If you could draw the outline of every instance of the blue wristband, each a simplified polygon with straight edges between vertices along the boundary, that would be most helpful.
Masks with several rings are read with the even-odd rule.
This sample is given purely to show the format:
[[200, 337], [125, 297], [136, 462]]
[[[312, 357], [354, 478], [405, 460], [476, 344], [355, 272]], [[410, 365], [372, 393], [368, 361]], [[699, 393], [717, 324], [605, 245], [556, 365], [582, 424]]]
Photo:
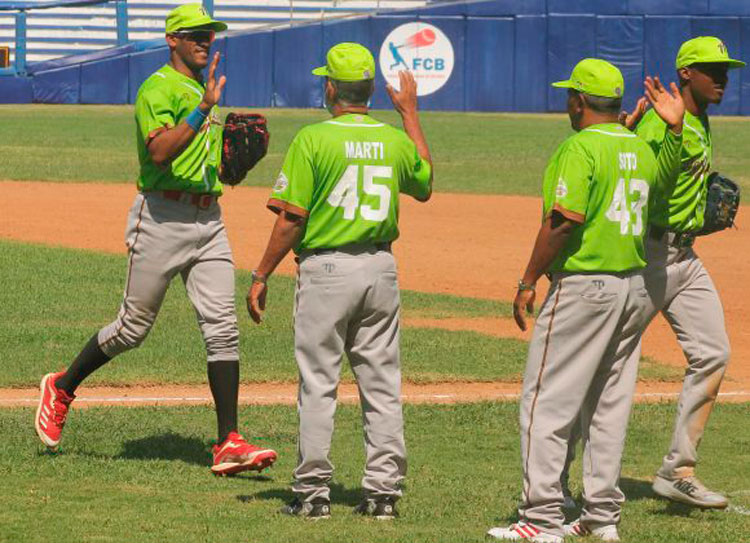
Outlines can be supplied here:
[[208, 115], [202, 112], [199, 106], [195, 106], [197, 107], [190, 113], [186, 119], [186, 123], [196, 132], [198, 132], [203, 124]]

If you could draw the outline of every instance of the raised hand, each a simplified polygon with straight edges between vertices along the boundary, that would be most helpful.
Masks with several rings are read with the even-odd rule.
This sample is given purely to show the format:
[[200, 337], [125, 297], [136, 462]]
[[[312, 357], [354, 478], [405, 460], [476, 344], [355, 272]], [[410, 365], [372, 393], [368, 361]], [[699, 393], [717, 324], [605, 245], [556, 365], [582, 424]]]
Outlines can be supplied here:
[[685, 105], [679, 89], [674, 82], [670, 83], [670, 91], [663, 86], [658, 77], [651, 78], [649, 75], [644, 82], [645, 90], [645, 95], [657, 113], [672, 130], [679, 133], [682, 129], [685, 110]]
[[396, 110], [403, 116], [417, 112], [417, 84], [412, 73], [404, 70], [399, 71], [399, 91], [397, 91], [388, 83], [386, 89]]
[[220, 53], [216, 52], [212, 61], [209, 67], [208, 77], [206, 83], [206, 88], [200, 106], [201, 110], [209, 110], [219, 102], [222, 92], [226, 82], [226, 78], [223, 74], [217, 83], [215, 76], [216, 69], [220, 59]]
[[636, 106], [631, 113], [624, 111], [621, 112], [618, 119], [621, 124], [630, 130], [634, 130], [648, 107], [648, 101], [645, 97], [641, 97], [637, 102]]

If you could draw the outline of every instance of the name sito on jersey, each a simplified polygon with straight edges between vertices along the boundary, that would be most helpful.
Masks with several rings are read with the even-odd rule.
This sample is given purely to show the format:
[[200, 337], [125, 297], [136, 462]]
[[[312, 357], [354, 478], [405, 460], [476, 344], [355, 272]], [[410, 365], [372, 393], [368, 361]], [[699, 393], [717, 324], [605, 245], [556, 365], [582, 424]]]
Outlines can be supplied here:
[[384, 142], [360, 142], [344, 141], [346, 159], [384, 159]]

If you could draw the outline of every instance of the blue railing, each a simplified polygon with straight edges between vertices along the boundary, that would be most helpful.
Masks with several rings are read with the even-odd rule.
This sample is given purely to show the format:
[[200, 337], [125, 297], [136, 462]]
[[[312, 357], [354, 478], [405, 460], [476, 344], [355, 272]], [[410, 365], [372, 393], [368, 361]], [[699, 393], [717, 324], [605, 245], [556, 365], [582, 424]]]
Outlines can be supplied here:
[[[123, 45], [128, 42], [127, 5], [126, 0], [56, 0], [45, 2], [24, 2], [0, 1], [0, 11], [18, 11], [15, 15], [15, 37], [14, 60], [13, 65], [9, 68], [0, 68], [0, 75], [26, 75], [27, 33], [27, 11], [63, 7], [78, 7], [114, 3], [116, 11], [116, 24], [117, 34], [116, 45]], [[210, 9], [213, 10], [213, 0], [206, 0], [206, 3], [210, 3]]]

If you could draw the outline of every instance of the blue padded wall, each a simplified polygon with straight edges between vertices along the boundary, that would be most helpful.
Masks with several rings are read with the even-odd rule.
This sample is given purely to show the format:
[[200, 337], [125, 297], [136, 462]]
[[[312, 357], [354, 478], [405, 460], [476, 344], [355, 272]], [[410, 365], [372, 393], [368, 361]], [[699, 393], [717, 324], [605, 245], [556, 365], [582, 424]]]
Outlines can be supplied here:
[[33, 101], [40, 103], [71, 104], [75, 104], [80, 103], [80, 90], [81, 66], [75, 66], [52, 70], [45, 71], [34, 74], [32, 85]]
[[518, 111], [535, 111], [539, 112], [547, 110], [547, 53], [548, 49], [547, 34], [547, 16], [521, 16], [516, 18], [514, 58], [514, 109]]
[[750, 16], [750, 3], [746, 0], [709, 0], [709, 14], [714, 15]]
[[273, 93], [273, 32], [268, 32], [257, 33], [237, 36], [227, 40], [226, 57], [226, 67], [227, 83], [225, 89], [225, 103], [230, 106], [249, 107], [270, 107]]
[[12, 103], [19, 104], [32, 102], [33, 95], [32, 84], [33, 79], [29, 77], [4, 76], [0, 78], [0, 103]]
[[325, 63], [325, 57], [322, 47], [322, 25], [316, 24], [296, 28], [286, 31], [282, 30], [274, 32], [274, 57], [273, 76], [274, 88], [272, 105], [279, 107], [318, 107], [322, 104], [323, 86], [320, 78], [311, 74], [312, 69]]
[[[740, 18], [732, 18], [716, 17], [702, 18], [692, 17], [691, 22], [691, 30], [693, 36], [713, 35], [719, 37], [725, 44], [730, 54], [737, 55], [741, 50], [740, 27]], [[711, 107], [711, 112], [726, 115], [735, 115], [740, 114], [741, 70], [729, 70], [729, 83], [727, 87], [721, 105]]]
[[552, 13], [583, 14], [612, 15], [621, 15], [627, 13], [628, 0], [548, 0], [547, 5], [547, 12]]
[[[120, 104], [128, 102], [128, 56], [123, 56], [81, 64], [81, 84], [80, 103], [97, 104]], [[114, 78], [113, 74], [118, 74]]]
[[466, 110], [481, 111], [513, 111], [514, 103], [515, 44], [514, 20], [510, 18], [468, 18], [467, 22], [466, 35], [466, 49], [464, 70], [465, 76], [465, 85], [464, 106]]
[[[741, 106], [740, 111], [742, 115], [750, 115], [750, 68], [739, 69], [741, 81]], [[742, 50], [739, 53], [739, 58], [746, 61], [750, 60], [750, 18], [743, 18], [740, 25], [741, 33]], [[734, 54], [731, 50], [729, 54]]]
[[610, 62], [619, 68], [622, 72], [625, 84], [624, 104], [629, 110], [643, 93], [643, 66], [644, 50], [643, 46], [644, 30], [643, 18], [639, 17], [615, 16], [597, 17], [596, 56]]
[[704, 15], [708, 13], [708, 6], [709, 0], [629, 0], [629, 13], [636, 15]]
[[687, 17], [645, 17], [645, 40], [644, 60], [645, 74], [659, 76], [663, 82], [676, 81], [675, 60], [680, 44], [691, 37], [691, 20]]
[[[548, 20], [548, 52], [547, 75], [549, 84], [555, 81], [567, 79], [576, 63], [583, 58], [596, 56], [596, 17], [592, 15], [549, 15]], [[548, 87], [548, 111], [564, 111], [567, 98], [567, 94], [564, 89]]]
[[129, 89], [129, 103], [135, 103], [138, 91], [142, 83], [152, 74], [169, 61], [169, 52], [168, 48], [164, 47], [129, 55], [129, 79], [128, 83]]
[[491, 0], [484, 2], [467, 2], [466, 7], [466, 14], [470, 16], [491, 16], [493, 17], [518, 15], [541, 14], [546, 13], [546, 0]]

